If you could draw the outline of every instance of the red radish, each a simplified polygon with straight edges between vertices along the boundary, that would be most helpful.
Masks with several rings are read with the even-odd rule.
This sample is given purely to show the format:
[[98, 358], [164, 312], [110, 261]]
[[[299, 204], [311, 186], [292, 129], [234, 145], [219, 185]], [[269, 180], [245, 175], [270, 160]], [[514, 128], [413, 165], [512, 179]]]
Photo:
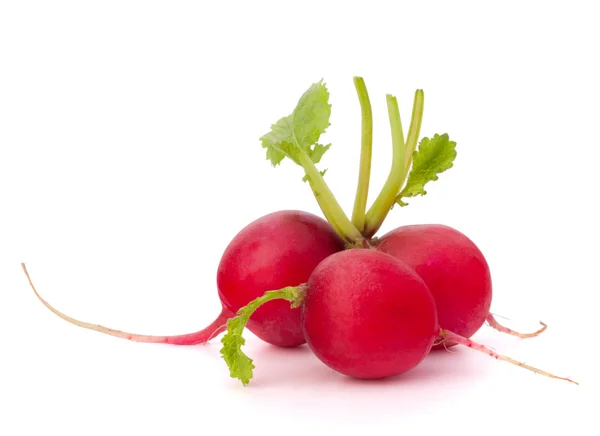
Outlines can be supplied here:
[[444, 225], [410, 225], [397, 228], [381, 237], [376, 243], [376, 249], [394, 256], [408, 264], [424, 281], [433, 295], [436, 303], [440, 326], [462, 336], [470, 337], [483, 325], [489, 312], [492, 299], [492, 283], [489, 266], [481, 252], [475, 244], [463, 234], [452, 228]]
[[486, 354], [496, 359], [508, 362], [548, 377], [577, 383], [567, 378], [559, 377], [506, 356], [501, 355], [486, 347], [438, 325], [438, 315], [433, 296], [423, 280], [405, 263], [396, 258], [376, 250], [354, 249], [332, 255], [321, 263], [312, 274], [302, 297], [303, 328], [308, 344], [318, 358], [331, 368], [343, 374], [358, 378], [376, 379], [400, 374], [417, 366], [430, 351], [435, 340], [460, 344]]
[[[221, 313], [209, 326], [195, 333], [170, 336], [157, 336], [128, 333], [75, 319], [57, 310], [41, 297], [35, 288], [24, 264], [22, 266], [33, 290], [42, 303], [56, 315], [75, 325], [110, 335], [138, 342], [164, 343], [178, 345], [193, 345], [207, 342], [225, 330], [227, 319], [235, 316], [235, 312], [269, 289], [277, 288], [291, 283], [299, 284], [307, 281], [312, 271], [319, 262], [331, 254], [343, 249], [343, 242], [324, 219], [306, 212], [289, 210], [271, 213], [252, 222], [236, 235], [225, 250], [218, 269], [217, 279], [222, 308]], [[249, 325], [250, 330], [265, 341], [283, 347], [297, 346], [304, 343], [299, 312], [290, 309], [289, 305], [281, 301], [275, 301], [257, 311]]]
[[[265, 216], [253, 222], [236, 235], [225, 250], [218, 269], [217, 280], [220, 299], [229, 310], [236, 312], [251, 301], [261, 296], [268, 290], [298, 285], [307, 281], [316, 266], [328, 256], [343, 249], [345, 245], [325, 220], [309, 213], [298, 211], [279, 211]], [[301, 328], [300, 311], [292, 310], [286, 301], [274, 301], [263, 306], [254, 313], [248, 323], [248, 328], [261, 339], [277, 346], [292, 347], [306, 343]]]
[[[436, 302], [440, 326], [464, 337], [471, 337], [487, 321], [495, 328], [503, 332], [523, 337], [535, 336], [545, 329], [545, 325], [537, 332], [530, 334], [520, 334], [500, 325], [489, 312], [492, 299], [492, 282], [488, 263], [480, 250], [471, 239], [457, 230], [446, 225], [428, 224], [403, 226], [389, 232], [375, 242], [377, 250], [391, 255], [403, 261], [416, 271], [428, 286]], [[452, 345], [451, 340], [436, 348]]]
[[240, 350], [246, 341], [241, 337], [245, 324], [262, 305], [281, 299], [292, 303], [291, 308], [301, 307], [303, 331], [308, 344], [318, 358], [337, 372], [356, 378], [376, 379], [398, 375], [418, 365], [430, 351], [435, 341], [456, 343], [549, 377], [577, 383], [567, 378], [559, 377], [497, 353], [487, 347], [439, 326], [434, 297], [421, 277], [403, 261], [375, 249], [349, 249], [332, 255], [321, 262], [312, 273], [307, 283], [266, 292], [239, 310], [234, 318], [229, 319], [221, 353], [229, 367], [231, 376], [240, 379], [245, 386], [252, 379], [254, 366], [252, 360]]
[[393, 257], [374, 250], [352, 249], [328, 257], [315, 270], [309, 279], [302, 308], [303, 318], [303, 330], [309, 346], [321, 361], [333, 369], [343, 374], [359, 378], [375, 379], [396, 375], [413, 368], [426, 357], [439, 330], [435, 304], [432, 296], [422, 279], [404, 263]]

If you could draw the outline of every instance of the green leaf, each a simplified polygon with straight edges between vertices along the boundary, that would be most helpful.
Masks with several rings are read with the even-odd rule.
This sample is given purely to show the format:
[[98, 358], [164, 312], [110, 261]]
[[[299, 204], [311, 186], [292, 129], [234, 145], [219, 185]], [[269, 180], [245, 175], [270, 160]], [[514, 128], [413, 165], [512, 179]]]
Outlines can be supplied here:
[[329, 103], [329, 93], [322, 80], [312, 85], [301, 97], [296, 107], [293, 112], [293, 135], [298, 146], [307, 152], [309, 146], [315, 144], [330, 125], [331, 106]]
[[290, 116], [284, 117], [271, 126], [271, 131], [261, 137], [262, 146], [267, 149], [267, 159], [270, 160], [273, 166], [278, 166], [286, 156], [294, 160], [294, 148], [292, 144], [293, 138], [292, 133], [293, 121], [293, 117], [291, 114]]
[[251, 315], [262, 305], [272, 300], [279, 299], [284, 299], [292, 302], [292, 307], [298, 307], [302, 300], [304, 289], [303, 285], [296, 287], [288, 287], [274, 291], [269, 291], [249, 303], [238, 311], [235, 317], [229, 319], [227, 323], [227, 331], [221, 341], [223, 345], [220, 351], [222, 356], [229, 368], [231, 377], [239, 379], [245, 387], [252, 378], [254, 366], [253, 360], [246, 355], [240, 348], [245, 344], [245, 340], [242, 335], [245, 327]]
[[314, 164], [319, 163], [321, 159], [325, 153], [331, 146], [331, 144], [325, 145], [326, 146], [319, 144], [315, 144], [314, 147], [313, 147], [308, 150], [308, 154]]
[[283, 159], [284, 159], [286, 155], [281, 151], [278, 149], [274, 147], [269, 147], [267, 150], [267, 159], [271, 161], [272, 165], [275, 167], [280, 164]]
[[238, 378], [245, 387], [253, 376], [253, 370], [255, 367], [251, 358], [241, 351], [241, 347], [245, 344], [245, 339], [241, 336], [246, 323], [243, 317], [238, 316], [230, 319], [227, 323], [227, 332], [222, 341], [223, 347], [221, 351], [222, 355], [230, 370], [230, 376], [233, 378]]
[[413, 154], [413, 164], [406, 183], [400, 194], [396, 197], [395, 202], [403, 207], [409, 205], [401, 199], [421, 195], [426, 195], [427, 193], [424, 188], [428, 182], [438, 180], [438, 175], [443, 172], [449, 169], [453, 166], [453, 162], [457, 154], [455, 148], [456, 142], [449, 140], [449, 136], [446, 134], [441, 135], [435, 134], [432, 139], [426, 138], [422, 139], [417, 150]]
[[301, 96], [296, 107], [291, 115], [282, 118], [271, 126], [271, 130], [260, 138], [263, 148], [266, 148], [266, 156], [273, 166], [279, 165], [286, 156], [291, 159], [300, 166], [297, 153], [306, 152], [314, 163], [318, 163], [331, 144], [325, 146], [316, 143], [320, 137], [330, 125], [331, 106], [328, 102], [329, 98], [329, 93], [324, 83], [321, 81], [314, 84]]

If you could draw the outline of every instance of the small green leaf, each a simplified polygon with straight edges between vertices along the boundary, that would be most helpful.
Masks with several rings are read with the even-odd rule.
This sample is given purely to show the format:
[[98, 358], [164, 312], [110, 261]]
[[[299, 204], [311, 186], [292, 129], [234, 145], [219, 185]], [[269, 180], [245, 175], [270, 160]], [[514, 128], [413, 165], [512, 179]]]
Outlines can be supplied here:
[[301, 97], [296, 107], [293, 112], [293, 134], [299, 147], [306, 151], [311, 145], [315, 144], [330, 125], [331, 106], [329, 103], [329, 93], [322, 80], [312, 85]]
[[299, 165], [298, 153], [306, 152], [314, 163], [318, 163], [324, 154], [329, 149], [330, 144], [325, 146], [316, 143], [320, 137], [330, 125], [331, 106], [328, 102], [329, 98], [329, 93], [324, 83], [321, 81], [314, 84], [301, 96], [296, 107], [291, 115], [281, 118], [271, 126], [271, 130], [260, 138], [263, 148], [266, 148], [266, 156], [273, 166], [279, 165], [286, 156]]
[[317, 143], [312, 147], [308, 150], [308, 154], [314, 164], [319, 163], [321, 159], [325, 153], [331, 146], [331, 144], [325, 145], [325, 146]]
[[240, 348], [245, 344], [245, 340], [242, 335], [245, 327], [251, 315], [262, 305], [272, 300], [279, 299], [284, 299], [292, 302], [292, 307], [297, 307], [303, 297], [304, 287], [301, 285], [297, 287], [288, 287], [274, 291], [269, 291], [249, 303], [238, 311], [235, 317], [229, 319], [227, 323], [227, 331], [221, 341], [223, 346], [220, 351], [223, 358], [229, 368], [231, 378], [238, 378], [245, 387], [252, 378], [254, 366], [253, 360], [246, 355]]
[[396, 203], [403, 207], [409, 205], [401, 199], [421, 195], [426, 195], [427, 193], [424, 188], [428, 182], [438, 180], [438, 175], [443, 172], [449, 169], [453, 166], [453, 162], [457, 154], [455, 148], [456, 142], [449, 140], [449, 136], [446, 134], [441, 135], [435, 134], [432, 139], [426, 138], [422, 139], [417, 150], [413, 154], [413, 164], [405, 186], [395, 200]]
[[280, 164], [281, 162], [286, 156], [283, 152], [278, 149], [274, 147], [268, 147], [267, 150], [267, 159], [271, 161], [272, 166], [276, 167], [276, 166]]
[[246, 322], [243, 317], [239, 316], [228, 320], [227, 325], [227, 334], [222, 338], [223, 347], [221, 351], [222, 355], [230, 370], [230, 376], [233, 378], [238, 378], [245, 387], [253, 376], [253, 370], [255, 367], [251, 358], [241, 351], [241, 347], [245, 344], [245, 340], [242, 335]]
[[293, 148], [292, 143], [293, 139], [292, 134], [292, 128], [293, 118], [291, 114], [290, 116], [284, 117], [271, 126], [271, 131], [261, 137], [262, 146], [267, 149], [267, 157], [273, 166], [277, 166], [287, 156], [291, 158], [290, 153]]

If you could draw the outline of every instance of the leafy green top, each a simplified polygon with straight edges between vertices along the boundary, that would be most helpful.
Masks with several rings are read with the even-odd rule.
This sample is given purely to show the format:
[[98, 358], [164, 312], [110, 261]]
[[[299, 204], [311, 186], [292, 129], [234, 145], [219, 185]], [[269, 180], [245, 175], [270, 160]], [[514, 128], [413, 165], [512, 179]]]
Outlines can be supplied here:
[[339, 236], [346, 241], [356, 241], [364, 239], [362, 234], [352, 223], [345, 213], [323, 178], [325, 171], [319, 171], [314, 164], [319, 163], [325, 152], [330, 148], [331, 144], [325, 145], [318, 142], [321, 136], [330, 125], [331, 106], [329, 102], [329, 93], [322, 80], [310, 86], [300, 98], [292, 114], [282, 118], [271, 126], [271, 130], [260, 138], [262, 147], [266, 149], [266, 156], [273, 166], [277, 166], [287, 157], [303, 168], [305, 173], [303, 180], [308, 182], [319, 205], [325, 217]]
[[400, 206], [405, 206], [409, 205], [401, 199], [405, 198], [428, 194], [423, 187], [429, 182], [438, 180], [438, 175], [443, 172], [451, 168], [457, 153], [455, 149], [456, 142], [449, 140], [448, 134], [438, 135], [436, 133], [432, 139], [426, 137], [422, 139], [417, 150], [413, 152], [413, 164], [406, 183], [404, 187], [395, 200]]

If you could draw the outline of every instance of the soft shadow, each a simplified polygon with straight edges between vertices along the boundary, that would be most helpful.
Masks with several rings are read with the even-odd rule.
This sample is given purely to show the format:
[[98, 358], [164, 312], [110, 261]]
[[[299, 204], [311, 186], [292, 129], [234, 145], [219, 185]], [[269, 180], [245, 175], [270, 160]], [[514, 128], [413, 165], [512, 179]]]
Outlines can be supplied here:
[[305, 386], [326, 383], [328, 378], [335, 373], [318, 359], [306, 344], [292, 348], [281, 348], [265, 344], [253, 350], [253, 358], [256, 366], [254, 376], [251, 385], [257, 388], [274, 386], [299, 388]]
[[[258, 392], [264, 390], [293, 389], [299, 393], [303, 392], [313, 394], [341, 391], [346, 392], [359, 392], [386, 393], [395, 397], [407, 395], [409, 391], [416, 394], [438, 389], [441, 384], [457, 389], [452, 395], [460, 395], [460, 386], [467, 386], [472, 384], [474, 380], [481, 379], [493, 366], [494, 361], [470, 350], [458, 346], [447, 349], [433, 350], [417, 367], [397, 376], [374, 380], [357, 379], [343, 375], [329, 368], [314, 355], [307, 344], [292, 348], [281, 348], [256, 340], [249, 339], [243, 350], [253, 361], [255, 365], [253, 380], [243, 389]], [[220, 354], [220, 338], [205, 344], [192, 347], [184, 347], [188, 352], [207, 354], [218, 365], [222, 364]], [[232, 385], [239, 388], [238, 382]]]
[[384, 389], [410, 388], [417, 387], [421, 389], [429, 387], [434, 388], [440, 384], [451, 381], [454, 383], [471, 382], [487, 372], [487, 366], [482, 364], [476, 353], [457, 347], [432, 351], [418, 366], [402, 374], [388, 378], [372, 380], [352, 378], [338, 373], [327, 366], [317, 358], [306, 344], [293, 348], [281, 348], [266, 344], [260, 344], [248, 351], [256, 366], [253, 381], [248, 385], [257, 388], [276, 387], [315, 391], [315, 387], [321, 389], [339, 388], [344, 390], [357, 388], [362, 390], [371, 388]]
[[260, 409], [309, 411], [313, 414], [322, 414], [330, 419], [332, 412], [338, 420], [347, 415], [362, 414], [366, 411], [377, 419], [401, 418], [430, 410], [443, 409], [448, 401], [463, 402], [472, 397], [473, 386], [481, 380], [487, 367], [477, 355], [469, 350], [444, 351], [431, 353], [415, 368], [397, 376], [378, 380], [355, 379], [336, 372], [320, 361], [306, 345], [293, 349], [283, 349], [261, 344], [248, 351], [256, 366], [253, 379], [248, 386], [242, 388], [236, 384], [232, 388], [247, 395], [251, 406]]
[[453, 347], [448, 350], [432, 350], [428, 356], [418, 365], [414, 368], [406, 372], [393, 377], [373, 380], [359, 379], [348, 377], [344, 378], [344, 383], [349, 385], [364, 386], [379, 386], [406, 387], [418, 386], [422, 388], [429, 386], [434, 386], [440, 383], [450, 380], [457, 381], [466, 380], [472, 380], [478, 373], [482, 374], [482, 366], [478, 363], [478, 359], [472, 359], [473, 355], [466, 350], [462, 350], [459, 348]]

